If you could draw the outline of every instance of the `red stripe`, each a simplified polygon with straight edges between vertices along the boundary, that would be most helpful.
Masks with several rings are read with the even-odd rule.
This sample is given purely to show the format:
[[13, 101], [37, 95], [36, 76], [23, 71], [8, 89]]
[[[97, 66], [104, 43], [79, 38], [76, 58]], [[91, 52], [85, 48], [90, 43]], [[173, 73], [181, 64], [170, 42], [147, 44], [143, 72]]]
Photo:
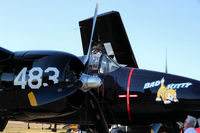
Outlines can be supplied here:
[[129, 100], [130, 96], [129, 92], [130, 88], [130, 84], [132, 73], [134, 69], [135, 68], [132, 68], [129, 74], [128, 82], [127, 87], [127, 109], [128, 113], [129, 121], [133, 121], [131, 120], [130, 107]]
[[[137, 98], [139, 96], [136, 94], [134, 95], [129, 95], [129, 97], [133, 98]], [[118, 98], [126, 98], [128, 96], [126, 95], [118, 95]]]

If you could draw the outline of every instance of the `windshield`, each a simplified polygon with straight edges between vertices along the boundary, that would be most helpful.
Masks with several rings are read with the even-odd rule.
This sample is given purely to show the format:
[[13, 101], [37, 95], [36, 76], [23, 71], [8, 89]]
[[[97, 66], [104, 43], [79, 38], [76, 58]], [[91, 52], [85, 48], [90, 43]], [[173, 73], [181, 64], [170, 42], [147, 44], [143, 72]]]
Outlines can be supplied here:
[[99, 65], [101, 54], [94, 54], [90, 55], [89, 67], [88, 70], [98, 70], [99, 69]]
[[120, 66], [110, 58], [108, 56], [104, 55], [103, 55], [101, 60], [100, 73], [107, 73], [112, 72], [120, 68]]
[[91, 56], [90, 54], [90, 59], [89, 64], [88, 71], [94, 73], [107, 73], [112, 72], [120, 68], [120, 66], [114, 61], [109, 57], [107, 55], [101, 54], [92, 54]]

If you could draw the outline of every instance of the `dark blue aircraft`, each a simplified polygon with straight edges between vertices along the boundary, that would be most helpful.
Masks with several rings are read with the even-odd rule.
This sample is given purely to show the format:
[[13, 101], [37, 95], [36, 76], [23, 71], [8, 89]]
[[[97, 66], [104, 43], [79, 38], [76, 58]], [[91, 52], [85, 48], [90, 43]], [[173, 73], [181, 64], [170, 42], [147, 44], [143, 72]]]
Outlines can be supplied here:
[[176, 122], [182, 121], [189, 113], [199, 118], [200, 100], [200, 82], [192, 79], [165, 73], [158, 72], [139, 69], [134, 55], [129, 42], [119, 13], [114, 11], [103, 14], [97, 16], [97, 8], [94, 17], [79, 22], [82, 40], [84, 56], [78, 57], [72, 54], [66, 52], [52, 51], [28, 51], [12, 52], [0, 47], [0, 130], [3, 131], [9, 119], [10, 120], [36, 122], [49, 122], [58, 123], [79, 124], [81, 129], [90, 130], [104, 133], [108, 131], [109, 127], [114, 124], [119, 124], [128, 126], [128, 132], [136, 131], [141, 132], [150, 132], [153, 123], [162, 123], [163, 127], [173, 127], [174, 132], [179, 130]]

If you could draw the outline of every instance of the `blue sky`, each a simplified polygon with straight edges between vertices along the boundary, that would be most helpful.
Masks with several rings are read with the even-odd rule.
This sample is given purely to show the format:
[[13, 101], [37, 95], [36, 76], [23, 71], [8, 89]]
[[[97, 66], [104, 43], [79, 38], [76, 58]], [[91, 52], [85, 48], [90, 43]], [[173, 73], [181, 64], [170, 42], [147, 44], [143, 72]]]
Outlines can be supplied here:
[[[180, 75], [200, 80], [200, 18], [200, 0], [125, 0], [121, 1], [113, 0], [98, 0], [99, 6], [99, 13], [102, 13], [113, 10], [120, 12], [121, 16], [138, 63], [140, 68], [164, 72], [165, 68], [165, 50], [167, 47], [168, 53], [168, 69], [169, 73]], [[31, 50], [56, 50], [69, 52], [78, 55], [82, 55], [82, 47], [78, 21], [93, 16], [95, 5], [97, 0], [82, 0], [77, 1], [67, 0], [0, 0], [0, 46], [8, 49], [12, 51]]]

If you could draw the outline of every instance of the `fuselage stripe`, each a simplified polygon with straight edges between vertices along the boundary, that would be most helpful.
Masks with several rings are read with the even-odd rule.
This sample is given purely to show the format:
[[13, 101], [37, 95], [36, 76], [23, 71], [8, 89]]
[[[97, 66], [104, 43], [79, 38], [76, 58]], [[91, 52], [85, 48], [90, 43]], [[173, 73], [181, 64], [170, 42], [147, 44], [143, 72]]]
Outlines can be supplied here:
[[28, 96], [31, 106], [38, 106], [38, 105], [37, 101], [33, 92], [32, 91], [28, 93]]
[[[136, 98], [140, 97], [136, 94], [134, 95], [129, 95], [130, 98]], [[127, 98], [127, 95], [118, 95], [118, 98]]]
[[127, 109], [128, 113], [129, 121], [132, 121], [131, 117], [130, 108], [130, 102], [129, 104], [130, 98], [130, 92], [129, 94], [130, 88], [130, 84], [132, 73], [134, 69], [135, 68], [132, 68], [129, 74], [127, 86]]

